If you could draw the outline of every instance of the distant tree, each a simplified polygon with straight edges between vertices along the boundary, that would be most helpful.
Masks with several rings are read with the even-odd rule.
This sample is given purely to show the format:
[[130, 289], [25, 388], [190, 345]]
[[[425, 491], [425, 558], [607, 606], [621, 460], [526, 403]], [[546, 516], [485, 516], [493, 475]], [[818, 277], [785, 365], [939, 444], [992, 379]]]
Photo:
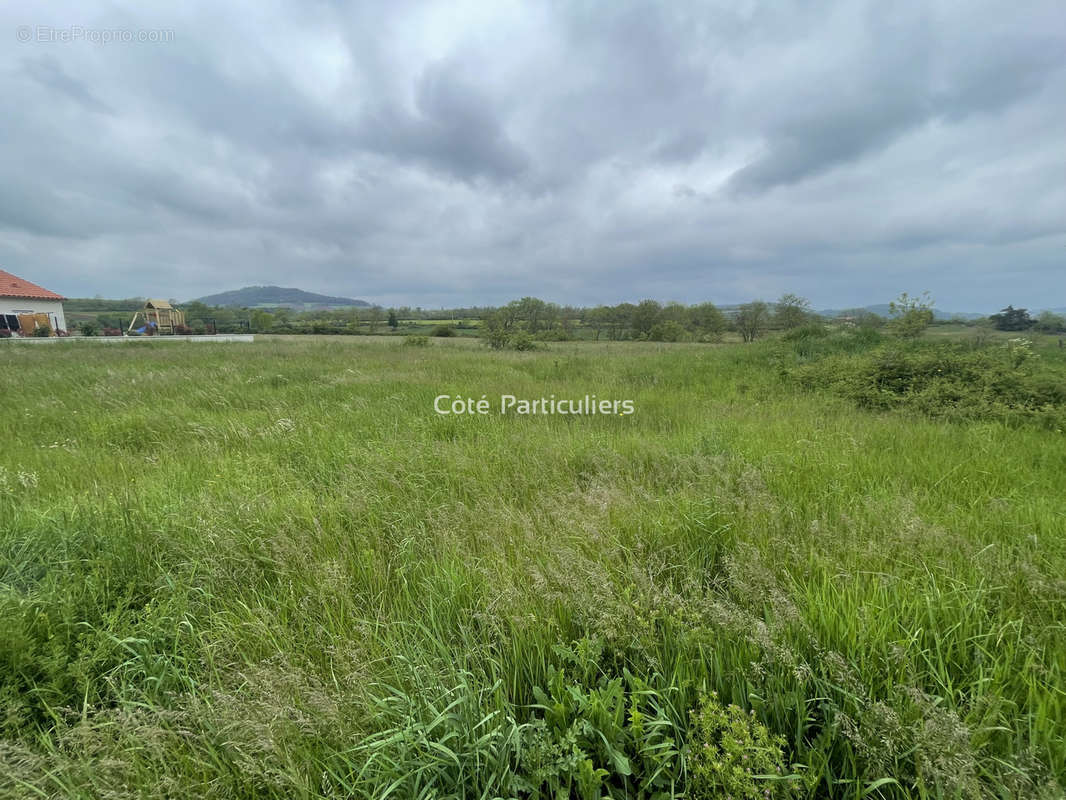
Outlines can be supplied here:
[[517, 305], [515, 310], [518, 318], [525, 323], [526, 329], [530, 334], [537, 334], [546, 324], [546, 319], [549, 310], [548, 305], [545, 301], [532, 297], [526, 297], [514, 302], [510, 305]]
[[610, 333], [612, 339], [622, 339], [626, 337], [626, 331], [633, 331], [633, 320], [638, 307], [631, 303], [621, 303], [616, 306], [610, 308]]
[[686, 324], [688, 319], [688, 308], [684, 305], [675, 301], [670, 301], [662, 309], [660, 320], [664, 322], [669, 321], [675, 322], [682, 326]]
[[1036, 321], [1035, 326], [1036, 330], [1046, 333], [1055, 333], [1066, 332], [1066, 317], [1049, 311], [1043, 311], [1039, 315]]
[[506, 348], [510, 342], [514, 327], [514, 319], [501, 309], [484, 317], [480, 329], [480, 336], [488, 347], [498, 350]]
[[998, 330], [1009, 331], [1019, 331], [1026, 330], [1036, 324], [1036, 320], [1033, 320], [1028, 313], [1027, 309], [1021, 308], [1016, 309], [1009, 304], [1006, 308], [1002, 309], [1000, 313], [992, 315], [989, 318]]
[[769, 316], [769, 305], [763, 301], [759, 300], [740, 305], [735, 321], [736, 326], [741, 335], [744, 342], [753, 342], [765, 329]]
[[376, 332], [377, 328], [384, 316], [384, 310], [379, 306], [372, 306], [367, 312], [366, 318], [367, 320], [369, 333], [372, 334]]
[[675, 342], [682, 341], [686, 336], [686, 332], [680, 323], [672, 319], [666, 319], [655, 324], [652, 328], [648, 335], [648, 339], [652, 341], [663, 342]]
[[798, 328], [810, 321], [812, 314], [810, 302], [806, 299], [791, 293], [786, 293], [779, 298], [775, 305], [775, 320], [778, 326], [786, 330]]
[[273, 316], [270, 312], [259, 309], [251, 311], [250, 318], [250, 325], [253, 332], [266, 333], [273, 327], [275, 321]]
[[698, 336], [718, 340], [727, 327], [727, 321], [724, 315], [713, 303], [707, 302], [691, 306], [688, 310], [689, 325]]
[[551, 331], [559, 326], [562, 315], [562, 310], [558, 304], [552, 303], [546, 303], [542, 312], [541, 327], [542, 331]]
[[399, 322], [395, 309], [390, 309], [388, 312], [388, 318], [387, 323], [390, 328], [394, 330], [398, 328]]
[[181, 307], [184, 313], [187, 321], [211, 318], [215, 316], [210, 307], [203, 303], [198, 301], [192, 301]]
[[523, 309], [521, 301], [515, 300], [496, 310], [494, 313], [499, 315], [499, 322], [508, 330], [514, 330], [525, 318], [523, 315]]
[[595, 339], [598, 341], [602, 331], [609, 326], [611, 317], [611, 309], [602, 305], [589, 309], [584, 316], [584, 323], [593, 330]]
[[934, 303], [927, 290], [919, 297], [911, 297], [904, 291], [899, 297], [889, 303], [890, 314], [892, 318], [889, 324], [893, 331], [898, 335], [904, 338], [915, 338], [920, 336], [934, 319], [933, 308]]
[[652, 329], [662, 318], [663, 307], [656, 301], [645, 298], [637, 305], [633, 313], [631, 323], [634, 336], [638, 338], [647, 338], [650, 334]]

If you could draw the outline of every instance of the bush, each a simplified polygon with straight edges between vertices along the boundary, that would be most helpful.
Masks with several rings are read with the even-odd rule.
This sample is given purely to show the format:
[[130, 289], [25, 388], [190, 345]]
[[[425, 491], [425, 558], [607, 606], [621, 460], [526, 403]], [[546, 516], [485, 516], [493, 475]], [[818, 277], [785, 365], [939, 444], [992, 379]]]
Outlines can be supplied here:
[[99, 327], [95, 321], [87, 320], [79, 324], [79, 330], [82, 336], [97, 336], [99, 329]]
[[48, 325], [38, 325], [33, 332], [33, 337], [44, 338], [49, 338], [52, 334], [52, 328]]
[[680, 324], [673, 320], [657, 323], [651, 329], [648, 335], [648, 340], [659, 342], [676, 342], [681, 341], [686, 337], [686, 333], [684, 329]]
[[835, 354], [786, 373], [807, 388], [826, 388], [864, 408], [881, 410], [900, 409], [915, 411], [934, 418], [1001, 421], [1015, 423], [1040, 420], [1049, 427], [1062, 428], [1066, 410], [1066, 383], [1059, 374], [1035, 374], [1033, 367], [1036, 357], [1028, 340], [1018, 339], [1001, 346], [977, 349], [971, 344], [946, 344], [881, 347], [860, 355]]
[[418, 336], [409, 336], [405, 337], [403, 344], [409, 347], [427, 347], [429, 344], [429, 337], [420, 335]]
[[550, 330], [542, 331], [535, 336], [538, 341], [549, 341], [560, 342], [573, 341], [574, 337], [572, 333], [563, 328], [559, 327]]
[[1049, 311], [1044, 311], [1038, 317], [1034, 327], [1038, 331], [1052, 334], [1066, 332], [1066, 317]]
[[510, 347], [515, 350], [520, 351], [531, 351], [539, 348], [535, 340], [527, 333], [520, 331], [510, 338]]
[[793, 784], [784, 778], [784, 739], [770, 734], [764, 725], [756, 720], [753, 712], [746, 714], [736, 705], [722, 706], [716, 694], [701, 698], [698, 709], [691, 712], [689, 773], [692, 799], [732, 797], [736, 800], [761, 800], [765, 798], [786, 797], [793, 795]]
[[811, 323], [790, 330], [785, 333], [782, 338], [787, 341], [798, 342], [814, 339], [822, 339], [827, 337], [829, 333], [825, 325], [818, 323]]
[[458, 335], [455, 328], [453, 326], [445, 325], [437, 325], [432, 329], [431, 336], [436, 337], [454, 337]]
[[891, 330], [897, 335], [906, 339], [918, 338], [934, 320], [933, 302], [926, 291], [919, 297], [913, 297], [904, 292], [895, 300], [889, 303], [890, 312], [893, 318], [889, 323]]
[[499, 350], [506, 348], [511, 340], [511, 333], [506, 327], [500, 324], [494, 319], [490, 318], [482, 328], [480, 334], [483, 341], [490, 349]]

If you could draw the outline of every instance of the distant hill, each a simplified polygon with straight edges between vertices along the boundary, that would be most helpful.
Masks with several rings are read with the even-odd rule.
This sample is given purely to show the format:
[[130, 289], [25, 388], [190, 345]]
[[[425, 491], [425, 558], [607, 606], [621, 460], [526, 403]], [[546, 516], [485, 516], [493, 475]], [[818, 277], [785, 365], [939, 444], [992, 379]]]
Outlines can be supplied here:
[[199, 298], [195, 301], [214, 306], [261, 308], [287, 307], [299, 310], [318, 310], [343, 307], [370, 307], [371, 304], [363, 300], [317, 294], [294, 288], [285, 288], [277, 286], [251, 286]]

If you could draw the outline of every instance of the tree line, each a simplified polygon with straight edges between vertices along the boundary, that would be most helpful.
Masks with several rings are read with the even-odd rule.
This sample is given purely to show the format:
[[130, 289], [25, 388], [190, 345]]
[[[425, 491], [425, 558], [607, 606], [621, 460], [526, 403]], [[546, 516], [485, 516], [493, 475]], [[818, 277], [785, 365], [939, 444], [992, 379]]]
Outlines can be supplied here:
[[[787, 331], [828, 321], [813, 311], [809, 300], [788, 292], [773, 302], [757, 300], [734, 306], [718, 306], [708, 301], [691, 305], [652, 300], [586, 307], [562, 305], [529, 296], [496, 307], [476, 306], [432, 310], [406, 307], [386, 308], [378, 306], [299, 311], [283, 307], [250, 309], [207, 305], [198, 301], [181, 304], [190, 333], [223, 333], [244, 331], [285, 334], [329, 334], [430, 333], [434, 335], [480, 335], [492, 347], [510, 346], [514, 342], [582, 339], [672, 342], [715, 342], [731, 332], [745, 342], [752, 342], [772, 331]], [[845, 325], [889, 329], [904, 337], [917, 336], [934, 322], [933, 299], [926, 293], [914, 296], [904, 293], [890, 303], [887, 318], [862, 308], [843, 312], [832, 321]], [[945, 322], [988, 325], [1006, 331], [1066, 332], [1066, 317], [1046, 311], [1033, 318], [1026, 309], [1009, 306], [984, 320], [939, 320]], [[124, 329], [143, 301], [135, 298], [124, 300], [74, 300], [67, 303], [68, 311], [97, 311], [95, 326], [88, 322], [87, 328]], [[437, 326], [426, 329], [427, 320]]]

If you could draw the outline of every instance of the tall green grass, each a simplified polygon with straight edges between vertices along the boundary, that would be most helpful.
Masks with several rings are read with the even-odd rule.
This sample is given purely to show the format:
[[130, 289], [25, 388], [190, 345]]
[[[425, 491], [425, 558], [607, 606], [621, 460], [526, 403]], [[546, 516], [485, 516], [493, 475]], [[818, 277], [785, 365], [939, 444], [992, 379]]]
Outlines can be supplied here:
[[[844, 350], [859, 357], [877, 342], [732, 346], [580, 343], [530, 353], [488, 352], [454, 340], [417, 348], [363, 337], [344, 341], [280, 340], [212, 347], [157, 343], [0, 346], [1, 374], [17, 377], [0, 419], [0, 794], [22, 797], [695, 797], [693, 747], [708, 743], [720, 764], [740, 764], [753, 747], [779, 737], [783, 772], [754, 781], [763, 793], [825, 797], [1061, 797], [1066, 776], [1066, 439], [1056, 430], [1009, 420], [932, 418], [909, 407], [889, 413], [860, 409], [848, 393], [807, 388], [783, 374]], [[638, 411], [628, 417], [438, 417], [431, 408], [436, 394], [633, 398]], [[740, 725], [723, 710], [734, 703], [751, 722], [730, 744], [706, 739], [710, 718]], [[1062, 350], [1038, 345], [1041, 374], [1061, 375]], [[693, 725], [701, 700], [723, 706]]]

